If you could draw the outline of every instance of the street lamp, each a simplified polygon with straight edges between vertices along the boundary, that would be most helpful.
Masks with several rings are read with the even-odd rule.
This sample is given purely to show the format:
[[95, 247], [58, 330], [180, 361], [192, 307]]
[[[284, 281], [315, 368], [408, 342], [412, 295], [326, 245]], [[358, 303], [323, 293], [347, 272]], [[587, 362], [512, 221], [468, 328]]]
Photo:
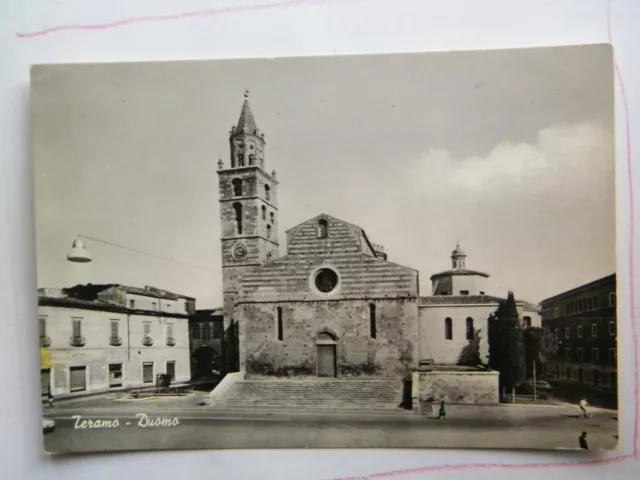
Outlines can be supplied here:
[[84, 245], [84, 244], [80, 238], [76, 238], [73, 242], [72, 247], [67, 256], [68, 261], [76, 263], [87, 263], [93, 261], [91, 254], [87, 250]]

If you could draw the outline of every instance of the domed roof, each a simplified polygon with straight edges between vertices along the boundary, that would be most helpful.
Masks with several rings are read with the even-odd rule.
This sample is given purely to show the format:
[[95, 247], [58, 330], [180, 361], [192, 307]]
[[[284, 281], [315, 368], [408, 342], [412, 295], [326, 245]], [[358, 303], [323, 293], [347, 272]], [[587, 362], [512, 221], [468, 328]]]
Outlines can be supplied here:
[[458, 242], [455, 249], [455, 250], [452, 251], [452, 255], [455, 256], [466, 255], [466, 254], [460, 247]]

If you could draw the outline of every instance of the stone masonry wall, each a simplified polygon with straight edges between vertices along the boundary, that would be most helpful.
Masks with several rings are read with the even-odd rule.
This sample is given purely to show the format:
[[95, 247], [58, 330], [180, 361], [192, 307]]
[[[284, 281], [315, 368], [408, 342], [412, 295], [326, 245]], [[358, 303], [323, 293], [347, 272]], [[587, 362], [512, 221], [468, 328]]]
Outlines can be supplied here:
[[498, 372], [490, 371], [433, 371], [429, 372], [413, 372], [413, 403], [414, 409], [418, 407], [420, 402], [437, 403], [443, 400], [447, 403], [454, 404], [499, 404], [499, 395]]
[[[240, 321], [241, 369], [246, 371], [248, 375], [287, 376], [315, 376], [317, 352], [315, 341], [321, 331], [328, 331], [336, 336], [337, 376], [342, 377], [356, 375], [403, 376], [416, 364], [418, 339], [417, 322], [417, 307], [415, 299], [396, 300], [356, 300], [241, 304], [237, 311]], [[370, 338], [369, 303], [376, 305], [376, 339]], [[282, 308], [283, 340], [278, 341], [276, 330], [277, 307]]]

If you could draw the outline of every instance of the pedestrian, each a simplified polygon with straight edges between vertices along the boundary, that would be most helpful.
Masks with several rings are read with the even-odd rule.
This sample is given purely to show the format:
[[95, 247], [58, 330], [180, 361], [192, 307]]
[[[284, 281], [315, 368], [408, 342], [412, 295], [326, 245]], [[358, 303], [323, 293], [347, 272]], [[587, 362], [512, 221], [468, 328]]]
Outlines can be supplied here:
[[439, 412], [437, 419], [439, 419], [441, 418], [446, 420], [445, 401], [443, 399], [440, 403]]
[[582, 418], [589, 417], [588, 412], [587, 414], [586, 406], [588, 405], [587, 400], [583, 398], [583, 399], [580, 400], [579, 407], [582, 412]]
[[589, 450], [586, 437], [587, 437], [587, 432], [585, 432], [583, 431], [581, 436], [579, 438], [579, 444], [581, 449], [589, 451], [587, 450]]

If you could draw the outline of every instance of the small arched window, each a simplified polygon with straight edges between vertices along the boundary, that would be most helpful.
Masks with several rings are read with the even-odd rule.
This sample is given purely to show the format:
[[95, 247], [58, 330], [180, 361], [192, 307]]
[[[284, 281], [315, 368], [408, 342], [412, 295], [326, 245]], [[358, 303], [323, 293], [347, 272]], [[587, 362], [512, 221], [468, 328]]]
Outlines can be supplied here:
[[242, 196], [243, 192], [243, 183], [242, 179], [236, 178], [237, 179], [233, 179], [232, 183], [233, 187], [234, 196]]
[[269, 185], [265, 185], [265, 199], [268, 201], [270, 201], [270, 189]]
[[318, 221], [318, 237], [321, 238], [327, 238], [328, 236], [328, 224], [326, 220], [322, 219]]
[[272, 224], [274, 223], [275, 219], [275, 217], [274, 212], [271, 212], [270, 215], [270, 219]]
[[237, 234], [241, 235], [243, 231], [243, 226], [242, 217], [243, 209], [242, 204], [238, 203], [234, 203], [233, 206], [235, 213], [235, 217], [237, 230]]
[[271, 262], [272, 258], [272, 254], [273, 253], [269, 252], [267, 254], [267, 262]]
[[369, 314], [370, 332], [370, 336], [372, 339], [376, 339], [377, 333], [377, 325], [376, 312], [376, 308], [375, 304], [369, 304]]
[[254, 165], [255, 162], [255, 158], [253, 154], [249, 154], [249, 165]]
[[466, 320], [466, 339], [469, 340], [473, 340], [474, 336], [474, 328], [473, 319], [469, 316]]
[[446, 318], [445, 321], [445, 339], [448, 340], [452, 340], [453, 338], [452, 319], [450, 318]]
[[266, 229], [267, 234], [267, 238], [271, 238], [271, 225], [267, 225], [267, 231]]
[[244, 158], [244, 154], [242, 153], [238, 153], [237, 155], [238, 163], [238, 167], [244, 167], [245, 165]]
[[263, 205], [261, 209], [262, 211], [262, 219], [265, 220], [266, 220], [266, 207], [264, 206]]

